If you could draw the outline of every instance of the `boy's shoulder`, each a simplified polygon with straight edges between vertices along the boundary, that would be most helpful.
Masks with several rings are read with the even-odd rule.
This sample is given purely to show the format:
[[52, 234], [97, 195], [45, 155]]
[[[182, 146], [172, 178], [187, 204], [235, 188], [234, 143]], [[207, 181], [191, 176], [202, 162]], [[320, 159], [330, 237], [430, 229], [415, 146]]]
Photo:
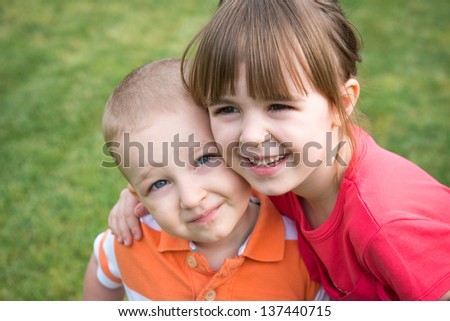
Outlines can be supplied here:
[[296, 240], [298, 239], [296, 226], [294, 221], [280, 212], [268, 196], [253, 190], [252, 195], [251, 202], [260, 205], [260, 212], [258, 220], [264, 220], [264, 227], [269, 229], [279, 225], [284, 227], [284, 240]]
[[151, 229], [158, 232], [161, 232], [162, 230], [158, 223], [157, 222], [151, 214], [148, 214], [140, 218], [141, 226], [146, 226]]

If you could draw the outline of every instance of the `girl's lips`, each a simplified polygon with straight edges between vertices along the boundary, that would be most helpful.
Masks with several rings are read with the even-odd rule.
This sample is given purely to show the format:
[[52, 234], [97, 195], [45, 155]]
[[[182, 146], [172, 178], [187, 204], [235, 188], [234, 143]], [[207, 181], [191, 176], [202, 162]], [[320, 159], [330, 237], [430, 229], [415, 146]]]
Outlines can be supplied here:
[[257, 176], [266, 176], [266, 177], [274, 175], [277, 171], [286, 166], [286, 164], [289, 158], [289, 154], [287, 154], [277, 157], [272, 157], [264, 159], [260, 159], [256, 161], [253, 161], [248, 158], [241, 158], [241, 167], [245, 168]]
[[188, 221], [188, 223], [203, 223], [211, 221], [214, 218], [220, 207], [220, 205], [210, 210], [206, 211], [200, 215]]
[[247, 158], [249, 162], [250, 162], [255, 166], [274, 166], [279, 162], [283, 160], [286, 156], [286, 154], [284, 154], [282, 155], [271, 156], [265, 157], [260, 157], [252, 159], [251, 158]]

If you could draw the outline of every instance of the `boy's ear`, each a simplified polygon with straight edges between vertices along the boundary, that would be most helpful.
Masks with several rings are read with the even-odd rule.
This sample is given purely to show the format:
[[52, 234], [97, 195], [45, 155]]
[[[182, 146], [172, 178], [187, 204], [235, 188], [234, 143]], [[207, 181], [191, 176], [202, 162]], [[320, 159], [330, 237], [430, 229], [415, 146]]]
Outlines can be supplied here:
[[347, 115], [350, 116], [352, 113], [355, 107], [359, 97], [360, 91], [360, 86], [358, 81], [354, 78], [350, 78], [343, 86], [341, 89], [342, 101]]
[[134, 187], [130, 184], [129, 183], [127, 187], [129, 191], [129, 192], [135, 197], [140, 200], [140, 198], [137, 193]]

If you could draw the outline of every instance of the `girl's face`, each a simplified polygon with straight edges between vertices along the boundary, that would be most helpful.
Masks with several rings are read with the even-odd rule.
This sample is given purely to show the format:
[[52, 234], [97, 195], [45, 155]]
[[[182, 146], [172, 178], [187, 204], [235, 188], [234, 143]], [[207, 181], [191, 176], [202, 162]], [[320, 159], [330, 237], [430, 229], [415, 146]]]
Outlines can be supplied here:
[[293, 191], [300, 195], [304, 196], [309, 193], [320, 193], [321, 185], [331, 182], [335, 175], [334, 157], [339, 149], [338, 140], [339, 121], [332, 111], [326, 98], [305, 81], [306, 94], [297, 89], [292, 81], [288, 82], [292, 100], [280, 99], [271, 101], [256, 99], [249, 96], [246, 84], [245, 66], [241, 65], [236, 83], [236, 95], [226, 95], [211, 103], [208, 107], [213, 134], [216, 141], [222, 150], [226, 163], [250, 183], [257, 190], [268, 195], [278, 195], [289, 191]]

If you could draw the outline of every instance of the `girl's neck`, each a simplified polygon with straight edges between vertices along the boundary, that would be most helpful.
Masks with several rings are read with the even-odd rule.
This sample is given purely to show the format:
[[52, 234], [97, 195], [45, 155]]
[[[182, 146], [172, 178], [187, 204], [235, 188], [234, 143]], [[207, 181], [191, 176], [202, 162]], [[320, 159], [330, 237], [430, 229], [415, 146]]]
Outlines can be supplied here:
[[241, 247], [252, 232], [259, 215], [259, 206], [250, 202], [245, 214], [244, 214], [232, 232], [225, 238], [219, 241], [211, 243], [195, 243], [200, 252], [204, 255], [209, 265], [213, 270], [218, 271], [224, 263], [225, 259], [234, 257], [238, 255], [239, 248]]
[[352, 149], [349, 144], [345, 144], [340, 151], [339, 156], [345, 165], [342, 165], [335, 161], [334, 166], [322, 166], [308, 179], [293, 191], [300, 197], [303, 211], [312, 229], [316, 228], [323, 224], [330, 216], [335, 206], [337, 200], [340, 187], [344, 176], [352, 157]]

